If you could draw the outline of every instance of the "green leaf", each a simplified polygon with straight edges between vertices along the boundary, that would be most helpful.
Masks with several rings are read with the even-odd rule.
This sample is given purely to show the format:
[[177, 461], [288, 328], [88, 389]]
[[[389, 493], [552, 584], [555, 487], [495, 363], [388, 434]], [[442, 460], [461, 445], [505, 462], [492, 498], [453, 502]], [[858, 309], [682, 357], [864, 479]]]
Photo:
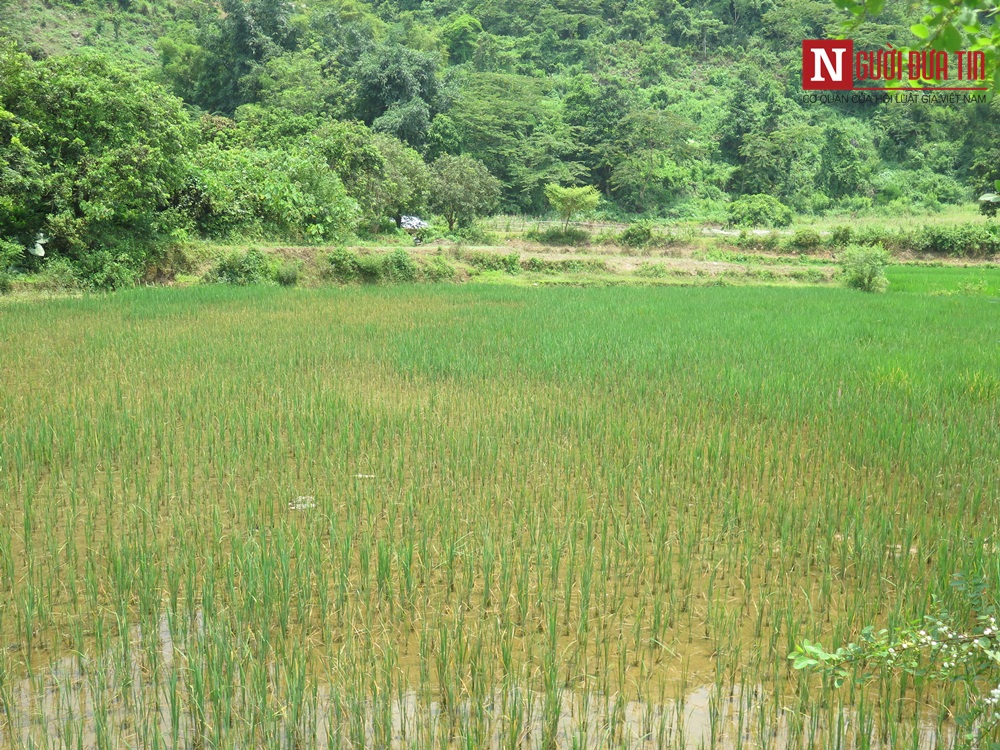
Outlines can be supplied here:
[[800, 670], [814, 667], [819, 665], [820, 662], [805, 655], [802, 655], [794, 660], [793, 666], [796, 670]]
[[941, 33], [941, 42], [944, 49], [949, 53], [953, 53], [962, 48], [962, 35], [952, 24], [948, 24], [943, 29]]
[[984, 202], [988, 202], [995, 203], [1000, 202], [1000, 194], [991, 193], [987, 193], [979, 197], [978, 201]]
[[916, 36], [921, 39], [927, 39], [929, 35], [929, 29], [925, 25], [921, 24], [916, 24], [910, 27], [910, 31]]

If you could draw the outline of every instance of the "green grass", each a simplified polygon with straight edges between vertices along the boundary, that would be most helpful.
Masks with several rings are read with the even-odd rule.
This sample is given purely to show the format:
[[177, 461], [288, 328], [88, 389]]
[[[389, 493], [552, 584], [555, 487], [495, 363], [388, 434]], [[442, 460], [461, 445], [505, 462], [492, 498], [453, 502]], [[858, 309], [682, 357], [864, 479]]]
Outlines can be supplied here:
[[[803, 638], [837, 645], [871, 623], [893, 625], [921, 615], [935, 596], [960, 609], [948, 581], [956, 570], [981, 571], [996, 588], [1000, 352], [996, 345], [996, 306], [986, 295], [867, 295], [840, 288], [708, 287], [563, 289], [471, 284], [384, 287], [144, 289], [110, 296], [11, 303], [0, 312], [0, 659], [1, 745], [46, 747], [69, 735], [93, 747], [360, 747], [636, 747], [689, 747], [723, 736], [751, 745], [864, 746], [885, 730], [902, 746], [913, 741], [919, 708], [929, 732], [951, 730], [944, 704], [960, 710], [963, 697], [885, 678], [864, 689], [831, 692], [791, 669], [785, 655]], [[697, 689], [685, 732], [679, 732], [670, 702]]]
[[828, 231], [836, 227], [848, 225], [857, 228], [872, 226], [892, 230], [903, 230], [925, 225], [947, 225], [989, 222], [993, 220], [981, 213], [976, 202], [960, 205], [946, 205], [940, 211], [932, 212], [915, 208], [912, 214], [902, 214], [897, 210], [887, 213], [885, 208], [871, 209], [856, 215], [831, 215], [823, 217], [815, 217], [804, 215], [797, 215], [790, 229], [809, 228], [818, 231]]
[[889, 291], [897, 292], [982, 295], [1000, 297], [1000, 268], [995, 266], [941, 267], [914, 265], [892, 266], [887, 269], [887, 276], [890, 281]]

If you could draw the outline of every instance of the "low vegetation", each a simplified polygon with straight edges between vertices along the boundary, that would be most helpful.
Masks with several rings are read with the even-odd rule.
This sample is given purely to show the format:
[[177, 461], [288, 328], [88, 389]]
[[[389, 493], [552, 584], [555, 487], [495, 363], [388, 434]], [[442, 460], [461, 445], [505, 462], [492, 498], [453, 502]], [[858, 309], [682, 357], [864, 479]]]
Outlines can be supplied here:
[[[845, 288], [524, 289], [492, 285], [357, 285], [294, 290], [217, 284], [20, 305], [0, 312], [5, 355], [0, 379], [0, 746], [115, 746], [141, 739], [146, 746], [637, 747], [687, 748], [716, 743], [913, 746], [918, 735], [950, 743], [954, 722], [976, 698], [961, 685], [876, 669], [872, 680], [839, 690], [795, 669], [786, 656], [800, 643], [858, 644], [866, 627], [893, 628], [920, 620], [934, 599], [957, 621], [973, 616], [969, 598], [951, 584], [955, 571], [977, 572], [996, 591], [996, 429], [1000, 399], [994, 304], [985, 295], [860, 294]], [[405, 277], [413, 268], [396, 255], [386, 264]]]

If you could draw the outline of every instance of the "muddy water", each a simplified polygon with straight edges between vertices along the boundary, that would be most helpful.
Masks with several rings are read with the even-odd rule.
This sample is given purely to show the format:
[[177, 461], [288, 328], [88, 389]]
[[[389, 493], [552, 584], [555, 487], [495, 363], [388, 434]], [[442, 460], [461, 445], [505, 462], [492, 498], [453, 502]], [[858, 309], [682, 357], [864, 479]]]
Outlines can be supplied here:
[[[875, 730], [873, 721], [847, 705], [807, 712], [776, 708], [773, 697], [757, 686], [703, 685], [688, 691], [680, 700], [627, 700], [617, 696], [563, 689], [545, 695], [515, 681], [490, 689], [483, 700], [461, 699], [450, 705], [401, 686], [392, 694], [346, 689], [322, 682], [305, 685], [300, 703], [277, 705], [268, 720], [258, 723], [240, 714], [199, 716], [192, 686], [179, 687], [168, 678], [152, 681], [135, 659], [126, 675], [110, 663], [97, 665], [78, 654], [55, 659], [46, 668], [14, 682], [4, 696], [6, 715], [0, 722], [0, 748], [188, 748], [227, 747], [316, 748], [482, 748], [540, 750], [552, 748], [668, 748], [680, 750], [763, 748], [801, 748], [904, 747], [931, 750], [953, 747], [956, 737], [953, 726], [909, 718], [901, 734], [893, 736]], [[162, 655], [161, 674], [171, 674], [176, 652], [164, 617], [158, 634]], [[137, 644], [142, 634], [135, 628], [133, 638]]]

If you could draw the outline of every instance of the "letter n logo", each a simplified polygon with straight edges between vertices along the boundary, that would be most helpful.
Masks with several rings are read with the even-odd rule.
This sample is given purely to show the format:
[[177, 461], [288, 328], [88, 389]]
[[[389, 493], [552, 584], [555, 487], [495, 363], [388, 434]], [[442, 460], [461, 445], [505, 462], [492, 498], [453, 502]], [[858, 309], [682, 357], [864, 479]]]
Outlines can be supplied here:
[[853, 88], [853, 40], [802, 40], [802, 87], [806, 90], [849, 90]]

